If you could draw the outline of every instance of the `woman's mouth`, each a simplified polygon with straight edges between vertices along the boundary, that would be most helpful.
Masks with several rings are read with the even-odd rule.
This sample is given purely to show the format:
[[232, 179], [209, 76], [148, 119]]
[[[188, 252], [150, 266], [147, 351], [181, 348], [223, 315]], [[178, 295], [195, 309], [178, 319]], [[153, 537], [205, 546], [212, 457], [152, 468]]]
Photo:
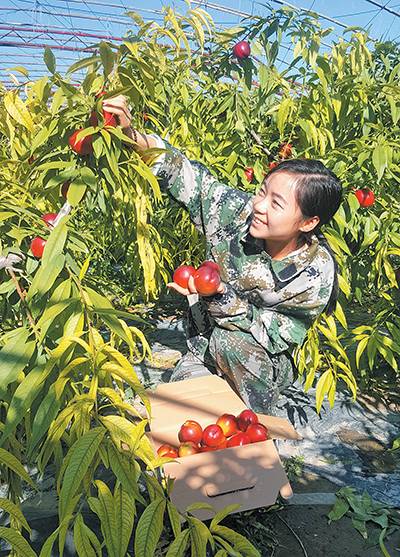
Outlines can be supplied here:
[[265, 223], [257, 217], [255, 215], [253, 218], [253, 223], [257, 224], [258, 225], [265, 225]]

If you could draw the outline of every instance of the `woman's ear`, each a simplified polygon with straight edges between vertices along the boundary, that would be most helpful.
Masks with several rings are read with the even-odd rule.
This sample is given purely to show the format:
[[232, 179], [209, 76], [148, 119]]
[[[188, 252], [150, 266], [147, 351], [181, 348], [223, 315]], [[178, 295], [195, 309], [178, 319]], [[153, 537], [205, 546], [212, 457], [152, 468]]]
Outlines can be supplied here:
[[316, 228], [320, 221], [320, 219], [318, 216], [314, 216], [303, 220], [303, 222], [299, 229], [302, 232], [306, 233], [310, 232]]

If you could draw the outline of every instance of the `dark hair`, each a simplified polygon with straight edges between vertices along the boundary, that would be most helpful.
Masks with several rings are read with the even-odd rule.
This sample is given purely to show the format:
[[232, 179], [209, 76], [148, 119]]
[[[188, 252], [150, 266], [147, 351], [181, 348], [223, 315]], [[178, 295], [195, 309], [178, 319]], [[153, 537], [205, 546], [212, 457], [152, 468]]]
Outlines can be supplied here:
[[312, 234], [316, 234], [320, 243], [330, 254], [334, 263], [334, 282], [330, 298], [324, 310], [329, 316], [335, 309], [339, 295], [338, 278], [338, 265], [335, 257], [325, 237], [321, 231], [321, 226], [328, 223], [339, 208], [342, 198], [342, 185], [336, 175], [319, 160], [305, 159], [292, 159], [283, 161], [270, 171], [267, 178], [276, 172], [285, 172], [296, 175], [296, 188], [295, 192], [296, 200], [305, 218], [319, 216], [320, 222], [312, 232], [303, 234], [308, 243]]

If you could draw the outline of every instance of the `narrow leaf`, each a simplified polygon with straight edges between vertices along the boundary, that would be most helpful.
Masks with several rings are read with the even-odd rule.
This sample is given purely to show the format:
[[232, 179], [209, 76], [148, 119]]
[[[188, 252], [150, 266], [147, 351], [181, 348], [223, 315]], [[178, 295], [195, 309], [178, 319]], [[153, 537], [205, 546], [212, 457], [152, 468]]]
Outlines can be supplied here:
[[35, 553], [21, 533], [16, 530], [12, 528], [0, 527], [0, 539], [6, 540], [12, 547], [15, 550], [18, 557], [37, 557], [36, 553]]
[[74, 444], [70, 450], [71, 453], [70, 460], [64, 474], [63, 482], [60, 494], [59, 509], [60, 519], [63, 520], [68, 504], [68, 502], [76, 492], [91, 463], [104, 436], [105, 432], [103, 428], [98, 427], [93, 429], [84, 435]]
[[155, 499], [145, 510], [141, 516], [137, 525], [135, 539], [135, 557], [153, 557], [163, 529], [163, 520], [166, 504], [165, 499]]

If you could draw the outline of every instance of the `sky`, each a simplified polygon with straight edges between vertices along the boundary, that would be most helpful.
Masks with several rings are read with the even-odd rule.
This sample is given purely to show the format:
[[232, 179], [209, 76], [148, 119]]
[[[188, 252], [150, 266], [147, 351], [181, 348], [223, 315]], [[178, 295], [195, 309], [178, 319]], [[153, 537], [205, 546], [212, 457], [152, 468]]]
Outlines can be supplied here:
[[[57, 69], [63, 73], [69, 65], [80, 58], [88, 56], [81, 49], [106, 37], [113, 37], [116, 42], [124, 36], [128, 30], [133, 28], [132, 21], [126, 14], [129, 10], [137, 11], [144, 19], [162, 20], [161, 10], [165, 6], [172, 6], [182, 14], [187, 8], [187, 4], [182, 0], [108, 0], [2, 0], [0, 7], [0, 80], [9, 88], [12, 83], [9, 68], [21, 65], [29, 70], [31, 79], [36, 79], [48, 73], [43, 61], [43, 49], [45, 44], [51, 45], [57, 60]], [[331, 40], [341, 35], [344, 30], [343, 25], [356, 25], [369, 29], [371, 36], [377, 39], [390, 39], [400, 41], [400, 0], [313, 0], [270, 0], [269, 5], [255, 0], [197, 0], [192, 3], [193, 8], [199, 5], [209, 12], [218, 26], [235, 26], [242, 20], [241, 13], [268, 16], [271, 10], [269, 6], [278, 9], [283, 2], [305, 9], [311, 9], [335, 21], [320, 19], [324, 27], [335, 27]], [[92, 34], [97, 37], [83, 36]]]

